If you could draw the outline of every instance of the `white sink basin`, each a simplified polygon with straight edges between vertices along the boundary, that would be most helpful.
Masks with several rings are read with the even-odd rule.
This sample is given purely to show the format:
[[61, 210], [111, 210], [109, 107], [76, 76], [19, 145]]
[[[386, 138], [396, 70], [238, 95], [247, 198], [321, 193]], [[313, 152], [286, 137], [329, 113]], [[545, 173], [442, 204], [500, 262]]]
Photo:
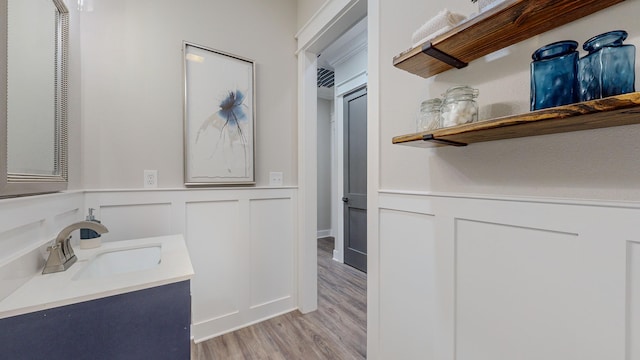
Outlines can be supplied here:
[[96, 256], [89, 260], [85, 266], [72, 278], [74, 280], [100, 278], [120, 274], [133, 272], [150, 269], [159, 265], [161, 261], [161, 253], [162, 249], [160, 244], [150, 244], [144, 246], [100, 252]]
[[188, 280], [192, 279], [194, 272], [183, 235], [176, 234], [163, 236], [104, 242], [101, 247], [89, 249], [74, 249], [78, 261], [66, 271], [43, 275], [34, 265], [32, 278], [9, 295], [0, 301], [0, 319], [107, 297]]

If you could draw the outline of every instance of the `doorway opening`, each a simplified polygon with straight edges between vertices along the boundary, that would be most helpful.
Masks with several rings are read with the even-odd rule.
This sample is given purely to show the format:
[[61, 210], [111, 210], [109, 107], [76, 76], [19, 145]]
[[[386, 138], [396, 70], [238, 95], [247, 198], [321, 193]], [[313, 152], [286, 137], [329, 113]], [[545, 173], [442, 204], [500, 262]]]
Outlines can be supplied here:
[[351, 350], [366, 358], [366, 320], [367, 316], [366, 271], [366, 195], [367, 191], [366, 178], [367, 127], [366, 100], [367, 68], [367, 43], [368, 39], [367, 20], [366, 16], [358, 20], [329, 45], [317, 53], [315, 68], [317, 85], [316, 90], [317, 111], [316, 140], [317, 163], [316, 167], [317, 231], [317, 260], [318, 314], [345, 312], [341, 318], [349, 318]]
[[[366, 272], [366, 101], [367, 67], [367, 18], [363, 17], [318, 54], [317, 59], [317, 228], [317, 238], [330, 237], [334, 238], [333, 259], [355, 267]], [[348, 121], [350, 117], [354, 117], [353, 121]]]
[[[318, 55], [325, 51], [333, 43], [367, 16], [367, 0], [330, 0], [321, 6], [317, 13], [302, 28], [296, 35], [298, 46], [296, 53], [298, 61], [298, 221], [297, 273], [298, 309], [303, 313], [308, 313], [318, 309], [318, 269], [317, 184], [317, 149], [317, 106], [318, 98], [317, 81]], [[336, 215], [332, 212], [332, 227], [335, 237], [342, 237], [340, 233], [343, 229], [338, 227], [341, 220], [333, 221]], [[341, 241], [336, 241], [333, 259], [342, 261]], [[347, 86], [364, 78], [366, 84], [366, 69], [362, 75], [346, 81], [343, 85]], [[340, 203], [340, 197], [335, 194], [337, 189], [343, 185], [332, 186], [332, 208], [336, 201]], [[336, 124], [339, 120], [340, 112], [334, 112]], [[336, 134], [337, 146], [341, 146], [339, 136]], [[336, 89], [342, 88], [336, 78]], [[367, 40], [363, 45], [367, 48]], [[342, 171], [339, 166], [337, 171]]]

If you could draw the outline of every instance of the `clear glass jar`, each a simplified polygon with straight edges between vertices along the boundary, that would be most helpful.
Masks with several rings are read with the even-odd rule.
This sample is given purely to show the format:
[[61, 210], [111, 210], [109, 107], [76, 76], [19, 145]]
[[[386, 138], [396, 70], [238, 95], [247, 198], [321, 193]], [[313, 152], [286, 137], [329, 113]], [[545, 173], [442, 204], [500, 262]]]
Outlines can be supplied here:
[[420, 110], [417, 117], [417, 130], [418, 132], [434, 130], [440, 127], [441, 119], [441, 110], [442, 100], [439, 98], [435, 98], [426, 100], [421, 103]]
[[577, 64], [579, 55], [576, 50], [578, 45], [577, 41], [567, 40], [549, 44], [540, 48], [533, 53], [532, 57], [533, 61], [530, 66], [531, 76], [531, 93], [530, 97], [531, 103], [530, 107], [532, 111], [546, 108], [569, 104], [577, 102], [579, 98], [577, 87]]
[[580, 101], [586, 101], [635, 91], [635, 46], [623, 43], [629, 34], [623, 30], [617, 30], [597, 35], [583, 43], [583, 49], [589, 53], [578, 61], [578, 77], [580, 97]]
[[447, 127], [469, 123], [477, 121], [478, 117], [478, 106], [475, 100], [479, 94], [479, 90], [466, 86], [456, 86], [451, 88], [444, 94], [445, 98], [441, 110], [441, 127]]

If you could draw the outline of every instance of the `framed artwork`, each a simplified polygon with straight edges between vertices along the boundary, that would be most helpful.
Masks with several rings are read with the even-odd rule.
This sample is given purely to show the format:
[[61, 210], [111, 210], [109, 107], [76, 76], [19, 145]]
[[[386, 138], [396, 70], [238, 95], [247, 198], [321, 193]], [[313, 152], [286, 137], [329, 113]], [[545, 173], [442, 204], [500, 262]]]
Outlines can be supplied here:
[[186, 186], [243, 185], [255, 185], [254, 165], [255, 150], [255, 65], [253, 61], [241, 57], [187, 42], [183, 42], [184, 64], [184, 172]]

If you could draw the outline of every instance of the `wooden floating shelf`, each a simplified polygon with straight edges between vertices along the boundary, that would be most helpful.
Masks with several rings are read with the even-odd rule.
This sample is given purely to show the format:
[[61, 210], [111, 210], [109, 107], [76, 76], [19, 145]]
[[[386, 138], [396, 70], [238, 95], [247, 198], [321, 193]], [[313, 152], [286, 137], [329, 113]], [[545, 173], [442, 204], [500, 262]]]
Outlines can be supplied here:
[[586, 16], [623, 1], [619, 0], [507, 0], [492, 9], [488, 10], [445, 33], [429, 41], [396, 56], [393, 60], [394, 66], [425, 78], [432, 76], [451, 69], [465, 67], [469, 62], [506, 47]]
[[393, 138], [393, 143], [420, 147], [430, 147], [450, 145], [457, 146], [465, 146], [473, 143], [513, 138], [551, 134], [635, 124], [640, 124], [640, 91], [622, 95], [535, 111], [523, 114], [502, 117], [483, 121], [430, 131], [397, 136]]

